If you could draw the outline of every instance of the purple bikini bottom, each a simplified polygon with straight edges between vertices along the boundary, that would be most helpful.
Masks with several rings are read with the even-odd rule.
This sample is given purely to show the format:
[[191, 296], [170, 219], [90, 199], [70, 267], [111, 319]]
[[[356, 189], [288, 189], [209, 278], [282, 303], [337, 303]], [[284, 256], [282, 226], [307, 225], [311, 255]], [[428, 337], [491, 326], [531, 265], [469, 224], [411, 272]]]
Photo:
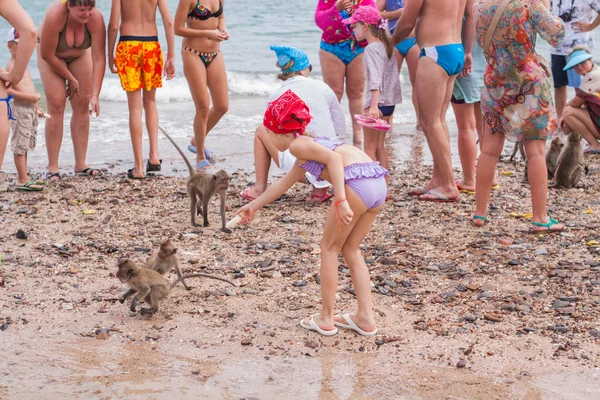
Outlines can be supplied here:
[[368, 163], [358, 163], [349, 165], [344, 168], [344, 172], [345, 184], [349, 186], [361, 199], [368, 209], [373, 209], [382, 205], [385, 201], [387, 190], [387, 185], [384, 177], [389, 173], [386, 169], [380, 166], [378, 162], [370, 162]]

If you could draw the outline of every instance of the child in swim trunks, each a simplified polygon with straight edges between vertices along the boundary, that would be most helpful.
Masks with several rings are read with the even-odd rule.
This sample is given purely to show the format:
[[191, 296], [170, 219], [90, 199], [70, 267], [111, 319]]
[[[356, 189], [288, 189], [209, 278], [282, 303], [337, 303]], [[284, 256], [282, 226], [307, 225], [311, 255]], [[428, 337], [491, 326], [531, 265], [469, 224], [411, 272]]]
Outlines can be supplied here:
[[[158, 154], [158, 114], [155, 101], [156, 89], [162, 87], [163, 57], [160, 44], [157, 37], [156, 8], [160, 11], [164, 26], [168, 49], [167, 60], [164, 66], [167, 81], [175, 77], [174, 50], [174, 30], [167, 0], [156, 0], [152, 1], [142, 0], [112, 0], [111, 14], [108, 29], [108, 43], [109, 65], [112, 72], [118, 74], [123, 88], [127, 93], [129, 112], [129, 124], [134, 156], [134, 167], [128, 170], [127, 176], [131, 179], [145, 179], [142, 156], [142, 106], [145, 112], [146, 123], [150, 144], [149, 158], [146, 167], [146, 172], [157, 172], [161, 170], [161, 161]], [[120, 31], [121, 35], [116, 50], [116, 57], [114, 52], [117, 35]]]
[[[238, 210], [236, 214], [243, 214], [242, 222], [247, 223], [251, 222], [257, 211], [282, 195], [308, 171], [319, 180], [327, 180], [333, 184], [335, 201], [330, 208], [321, 240], [321, 266], [320, 270], [322, 305], [321, 312], [301, 321], [301, 327], [329, 336], [337, 333], [337, 326], [354, 330], [363, 335], [371, 336], [377, 332], [372, 307], [369, 271], [360, 252], [359, 246], [367, 235], [378, 212], [384, 203], [387, 189], [385, 179], [387, 171], [360, 150], [352, 146], [325, 138], [313, 138], [305, 136], [305, 129], [311, 118], [308, 107], [293, 91], [289, 90], [270, 103], [264, 115], [263, 125], [267, 128], [270, 139], [279, 151], [289, 150], [298, 159], [291, 170], [256, 199]], [[334, 315], [334, 307], [338, 276], [338, 256], [341, 251], [349, 267], [358, 302], [358, 308], [355, 314]]]
[[[28, 191], [40, 191], [44, 189], [44, 182], [32, 178], [28, 175], [27, 166], [28, 152], [35, 150], [37, 135], [38, 117], [44, 118], [45, 113], [37, 104], [41, 97], [39, 93], [37, 93], [29, 70], [27, 69], [22, 79], [19, 83], [8, 90], [9, 97], [14, 98], [14, 103], [9, 109], [9, 119], [11, 119], [11, 125], [12, 133], [11, 146], [14, 156], [14, 161], [17, 171], [18, 176], [17, 181], [17, 190]], [[11, 28], [8, 32], [7, 39], [7, 46], [11, 54], [6, 70], [10, 72], [13, 68], [18, 47], [19, 35], [15, 28]]]
[[[368, 44], [365, 50], [363, 59], [366, 77], [365, 92], [365, 115], [377, 119], [381, 118], [389, 123], [395, 109], [395, 105], [402, 103], [401, 87], [399, 80], [399, 69], [394, 52], [397, 52], [387, 31], [387, 20], [381, 18], [377, 8], [369, 6], [360, 6], [350, 18], [344, 19], [343, 23], [351, 25], [358, 40], [366, 40]], [[382, 167], [388, 169], [388, 158], [384, 144], [386, 131], [363, 127], [364, 137], [364, 149], [369, 157], [380, 162]]]

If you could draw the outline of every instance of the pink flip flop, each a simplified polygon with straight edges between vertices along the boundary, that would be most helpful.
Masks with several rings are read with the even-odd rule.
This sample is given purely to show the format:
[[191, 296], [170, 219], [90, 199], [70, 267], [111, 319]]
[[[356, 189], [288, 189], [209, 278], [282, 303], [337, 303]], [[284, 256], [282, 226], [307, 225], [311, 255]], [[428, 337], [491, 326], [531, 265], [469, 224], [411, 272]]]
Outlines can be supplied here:
[[240, 197], [246, 200], [250, 201], [254, 201], [256, 198], [251, 196], [249, 193], [250, 188], [246, 188], [241, 192], [240, 193]]
[[390, 130], [390, 125], [386, 121], [381, 119], [377, 119], [363, 115], [355, 114], [354, 117], [358, 124], [365, 127], [377, 130], [386, 131]]

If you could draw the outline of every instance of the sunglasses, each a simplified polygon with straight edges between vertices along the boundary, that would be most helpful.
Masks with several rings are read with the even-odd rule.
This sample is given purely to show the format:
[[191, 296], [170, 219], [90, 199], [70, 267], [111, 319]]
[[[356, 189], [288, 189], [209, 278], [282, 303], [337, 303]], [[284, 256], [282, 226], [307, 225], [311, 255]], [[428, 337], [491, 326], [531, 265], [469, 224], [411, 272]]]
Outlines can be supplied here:
[[313, 67], [311, 66], [313, 65], [310, 65], [308, 66], [309, 72], [312, 72]]

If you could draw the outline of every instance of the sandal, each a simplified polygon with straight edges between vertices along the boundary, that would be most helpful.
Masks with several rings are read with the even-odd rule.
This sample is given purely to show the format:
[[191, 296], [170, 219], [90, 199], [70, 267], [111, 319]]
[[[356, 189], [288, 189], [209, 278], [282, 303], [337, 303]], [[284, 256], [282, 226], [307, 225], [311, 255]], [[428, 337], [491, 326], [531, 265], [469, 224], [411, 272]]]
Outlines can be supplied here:
[[386, 131], [390, 130], [391, 126], [385, 120], [379, 119], [374, 118], [359, 114], [355, 114], [354, 117], [358, 124], [361, 126], [377, 130]]
[[335, 335], [338, 331], [337, 327], [332, 330], [325, 330], [319, 327], [314, 320], [314, 316], [318, 314], [312, 314], [308, 320], [308, 323], [305, 323], [303, 319], [300, 322], [300, 326], [306, 329], [313, 331], [315, 331], [325, 336], [331, 336]]
[[137, 177], [133, 175], [133, 168], [127, 171], [127, 178], [137, 180], [142, 180], [146, 179], [146, 176], [141, 177]]
[[240, 193], [240, 197], [246, 200], [251, 201], [253, 201], [257, 198], [250, 195], [249, 192], [251, 188], [246, 188], [241, 192]]
[[338, 315], [346, 321], [346, 323], [341, 323], [334, 320], [334, 324], [335, 326], [347, 329], [353, 330], [363, 336], [372, 336], [376, 334], [378, 330], [376, 329], [370, 332], [365, 331], [358, 327], [355, 322], [351, 319], [350, 314], [344, 314], [342, 315]]
[[159, 164], [151, 164], [149, 160], [147, 162], [146, 168], [146, 172], [161, 172], [162, 160], [159, 160]]
[[[486, 217], [477, 215], [473, 215], [473, 216], [470, 221], [472, 226], [477, 227], [481, 227], [485, 225], [488, 221], [488, 220]], [[474, 222], [476, 220], [482, 220], [483, 222], [483, 224], [479, 225]]]
[[455, 179], [455, 184], [460, 193], [463, 193], [471, 195], [475, 195], [476, 193], [476, 191], [465, 188], [459, 184], [460, 180], [458, 178], [456, 181]]
[[428, 191], [425, 186], [419, 186], [412, 189], [407, 193], [412, 196], [420, 196], [427, 193]]
[[334, 196], [330, 193], [326, 193], [322, 195], [316, 196], [313, 194], [305, 198], [305, 201], [311, 203], [323, 203], [332, 198]]
[[103, 174], [101, 170], [89, 167], [86, 168], [74, 174], [77, 176], [97, 177], [102, 176], [102, 174]]
[[540, 229], [538, 230], [531, 228], [529, 232], [534, 234], [541, 233], [553, 233], [560, 232], [564, 230], [564, 227], [560, 229], [554, 229], [553, 231], [552, 227], [559, 224], [557, 220], [553, 218], [549, 218], [549, 222], [545, 223], [535, 222], [537, 221], [532, 221], [532, 225], [535, 227], [540, 227], [547, 228], [547, 230], [543, 229], [545, 230]]
[[33, 177], [31, 180], [23, 184], [16, 187], [16, 190], [25, 191], [40, 191], [44, 190], [44, 184], [40, 184], [41, 181], [36, 181]]
[[56, 182], [62, 179], [62, 178], [59, 172], [51, 172], [47, 171], [45, 175], [45, 180], [51, 182]]
[[[449, 198], [441, 193], [434, 189], [431, 189], [426, 193], [418, 197], [420, 201], [424, 201], [436, 203], [454, 203], [459, 201], [458, 195], [457, 197], [455, 197]], [[424, 196], [434, 196], [428, 198], [422, 197]]]
[[201, 160], [196, 166], [197, 169], [208, 169], [212, 167], [209, 161], [205, 159], [206, 160]]
[[[213, 151], [205, 147], [204, 152], [205, 158], [210, 161], [214, 161], [216, 160], [216, 156]], [[197, 150], [195, 146], [191, 144], [189, 145], [188, 146], [188, 150], [193, 153], [196, 154], [197, 152]]]

